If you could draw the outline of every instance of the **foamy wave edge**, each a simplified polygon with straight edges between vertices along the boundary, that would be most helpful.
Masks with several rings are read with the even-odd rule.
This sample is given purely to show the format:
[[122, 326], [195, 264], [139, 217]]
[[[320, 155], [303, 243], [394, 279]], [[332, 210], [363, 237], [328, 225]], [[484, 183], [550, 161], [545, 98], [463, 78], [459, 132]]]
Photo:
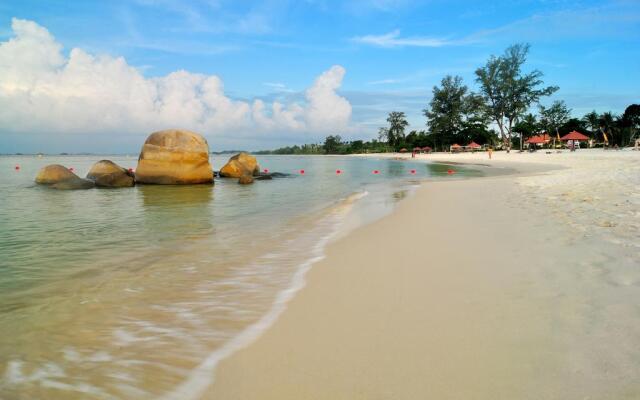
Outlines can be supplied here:
[[[192, 370], [187, 378], [172, 391], [160, 397], [161, 400], [189, 400], [201, 398], [206, 390], [215, 380], [215, 369], [220, 362], [237, 351], [249, 345], [274, 324], [285, 309], [288, 302], [292, 300], [295, 294], [303, 288], [306, 284], [305, 276], [314, 264], [325, 258], [324, 248], [340, 231], [341, 223], [336, 223], [331, 232], [320, 238], [312, 250], [310, 258], [300, 264], [296, 272], [293, 276], [289, 287], [278, 293], [269, 311], [256, 322], [249, 326], [221, 347], [209, 354], [205, 360]], [[368, 191], [351, 194], [341, 205], [345, 207], [344, 211], [348, 212], [354, 203], [368, 195]]]

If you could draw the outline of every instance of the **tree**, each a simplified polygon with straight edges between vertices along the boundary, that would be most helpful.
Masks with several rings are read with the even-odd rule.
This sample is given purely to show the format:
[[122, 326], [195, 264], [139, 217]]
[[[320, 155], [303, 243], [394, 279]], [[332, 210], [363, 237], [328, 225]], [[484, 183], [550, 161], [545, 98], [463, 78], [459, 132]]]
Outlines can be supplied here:
[[536, 118], [533, 114], [529, 113], [522, 118], [519, 122], [515, 124], [512, 130], [520, 136], [520, 143], [525, 139], [535, 135], [539, 132], [540, 128], [540, 124]]
[[[386, 131], [387, 141], [391, 146], [395, 147], [405, 139], [404, 131], [405, 127], [409, 125], [406, 119], [404, 112], [398, 112], [394, 111], [389, 113], [387, 120], [389, 122], [389, 126]], [[383, 132], [381, 129], [381, 133]]]
[[551, 106], [547, 108], [542, 105], [539, 105], [539, 111], [541, 124], [549, 135], [554, 135], [554, 148], [555, 146], [555, 141], [559, 133], [559, 128], [568, 121], [571, 113], [571, 109], [567, 108], [566, 104], [562, 101], [554, 101]]
[[511, 146], [512, 127], [529, 108], [534, 103], [538, 102], [541, 97], [550, 95], [558, 90], [558, 86], [539, 87], [543, 84], [541, 71], [535, 70], [527, 74], [523, 74], [522, 67], [525, 62], [530, 46], [526, 44], [516, 44], [507, 48], [503, 56], [491, 56], [485, 66], [476, 70], [476, 79], [480, 86], [481, 91], [491, 116], [498, 126], [508, 152]]
[[640, 131], [640, 104], [632, 104], [626, 108], [624, 113], [622, 117], [622, 126], [628, 133], [628, 140], [626, 144], [630, 144], [633, 139], [637, 139], [638, 132]]
[[324, 146], [323, 144], [325, 154], [337, 154], [339, 151], [339, 149], [342, 144], [342, 138], [338, 135], [330, 135], [325, 138]]
[[633, 127], [636, 129], [640, 129], [640, 104], [633, 104], [628, 106], [625, 110], [623, 115], [623, 119], [626, 125]]
[[587, 127], [585, 123], [582, 119], [574, 118], [570, 118], [564, 123], [559, 127], [558, 131], [560, 135], [564, 135], [572, 131], [585, 132]]
[[468, 93], [468, 87], [462, 83], [462, 77], [446, 75], [441, 81], [441, 85], [432, 87], [433, 95], [428, 108], [424, 109], [423, 113], [427, 119], [427, 124], [434, 142], [444, 148], [456, 141], [462, 141], [467, 142], [474, 133], [486, 131], [486, 126], [488, 122], [482, 98], [476, 94]]
[[418, 132], [415, 130], [413, 130], [406, 136], [405, 141], [405, 142], [413, 148], [414, 147], [416, 147], [418, 139]]
[[459, 75], [454, 77], [447, 75], [441, 81], [441, 87], [435, 86], [432, 88], [433, 96], [428, 109], [422, 110], [427, 119], [427, 124], [435, 142], [440, 144], [443, 148], [453, 142], [454, 135], [462, 128], [463, 114], [465, 103], [464, 99], [468, 90], [467, 86], [462, 84], [462, 79]]
[[599, 129], [604, 139], [605, 135], [610, 143], [614, 143], [615, 140], [614, 135], [614, 130], [616, 126], [616, 119], [619, 117], [610, 112], [606, 112], [600, 115], [599, 122]]
[[380, 127], [378, 133], [378, 139], [380, 142], [384, 142], [389, 143], [389, 129], [385, 127]]
[[585, 114], [582, 120], [585, 125], [588, 126], [593, 136], [599, 130], [600, 124], [600, 118], [598, 113], [595, 110], [591, 112], [586, 114]]

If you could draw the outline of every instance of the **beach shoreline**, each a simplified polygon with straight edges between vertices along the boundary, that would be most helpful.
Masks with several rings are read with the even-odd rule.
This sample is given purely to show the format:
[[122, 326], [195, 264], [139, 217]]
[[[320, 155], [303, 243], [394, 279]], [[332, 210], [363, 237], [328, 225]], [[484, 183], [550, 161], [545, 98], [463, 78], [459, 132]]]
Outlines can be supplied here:
[[[417, 160], [489, 164], [493, 167], [516, 168], [518, 173], [477, 179], [424, 182], [414, 195], [400, 203], [392, 214], [357, 230], [326, 247], [326, 257], [312, 266], [306, 277], [306, 287], [296, 294], [276, 323], [257, 340], [220, 363], [215, 380], [204, 398], [244, 399], [437, 398], [443, 399], [548, 398], [632, 398], [640, 394], [640, 388], [633, 378], [639, 375], [637, 336], [640, 319], [637, 307], [640, 276], [633, 266], [638, 260], [636, 248], [625, 245], [624, 237], [636, 234], [638, 214], [633, 214], [638, 186], [626, 181], [634, 175], [639, 156], [631, 152], [581, 152], [557, 154], [496, 153], [490, 162], [484, 153], [419, 155]], [[567, 223], [553, 207], [566, 205], [563, 201], [589, 193], [592, 197], [625, 195], [628, 186], [631, 191], [631, 203], [622, 206], [626, 215], [596, 225], [608, 238], [616, 237], [605, 246], [593, 246], [602, 241], [602, 232], [587, 228], [591, 217], [578, 216]], [[556, 191], [566, 190], [566, 180], [582, 173], [584, 168], [597, 178], [581, 181], [570, 196], [555, 196]], [[621, 183], [616, 190], [603, 190], [602, 181], [609, 174]], [[597, 203], [580, 200], [579, 207], [570, 211], [589, 215], [587, 206], [599, 207]], [[612, 169], [602, 178], [596, 172], [605, 168]], [[372, 157], [394, 157], [398, 155], [368, 155]], [[606, 316], [613, 307], [616, 315]]]

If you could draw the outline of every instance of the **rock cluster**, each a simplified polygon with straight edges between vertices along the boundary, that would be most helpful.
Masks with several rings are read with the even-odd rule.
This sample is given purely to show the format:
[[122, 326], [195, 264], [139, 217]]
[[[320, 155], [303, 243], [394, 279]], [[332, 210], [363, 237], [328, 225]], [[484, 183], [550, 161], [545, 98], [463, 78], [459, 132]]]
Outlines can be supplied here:
[[[36, 183], [59, 189], [85, 189], [95, 187], [113, 188], [132, 187], [137, 183], [174, 185], [185, 184], [212, 184], [214, 179], [214, 174], [209, 161], [209, 147], [205, 138], [199, 134], [185, 130], [172, 129], [155, 132], [149, 135], [142, 147], [135, 172], [126, 169], [109, 160], [102, 160], [94, 164], [84, 180], [62, 165], [50, 165], [43, 168], [36, 177]], [[260, 168], [255, 157], [245, 152], [232, 156], [219, 172], [219, 176], [227, 178], [237, 178], [239, 184], [251, 184], [256, 180], [269, 180], [275, 177], [286, 176], [286, 174], [270, 173], [260, 173]]]

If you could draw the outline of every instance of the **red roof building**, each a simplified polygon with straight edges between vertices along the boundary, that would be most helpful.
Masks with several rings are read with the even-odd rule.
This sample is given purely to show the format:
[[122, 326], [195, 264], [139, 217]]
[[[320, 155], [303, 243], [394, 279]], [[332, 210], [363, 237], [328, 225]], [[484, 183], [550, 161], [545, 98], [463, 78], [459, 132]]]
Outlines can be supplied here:
[[566, 135], [563, 136], [559, 139], [563, 141], [574, 140], [580, 140], [585, 141], [589, 140], [589, 138], [583, 134], [574, 130]]
[[482, 146], [478, 144], [473, 141], [467, 145], [467, 147], [477, 149], [477, 148], [481, 148]]
[[545, 141], [543, 137], [539, 136], [534, 136], [525, 141], [525, 143], [532, 144], [543, 144], [548, 142], [546, 141]]

